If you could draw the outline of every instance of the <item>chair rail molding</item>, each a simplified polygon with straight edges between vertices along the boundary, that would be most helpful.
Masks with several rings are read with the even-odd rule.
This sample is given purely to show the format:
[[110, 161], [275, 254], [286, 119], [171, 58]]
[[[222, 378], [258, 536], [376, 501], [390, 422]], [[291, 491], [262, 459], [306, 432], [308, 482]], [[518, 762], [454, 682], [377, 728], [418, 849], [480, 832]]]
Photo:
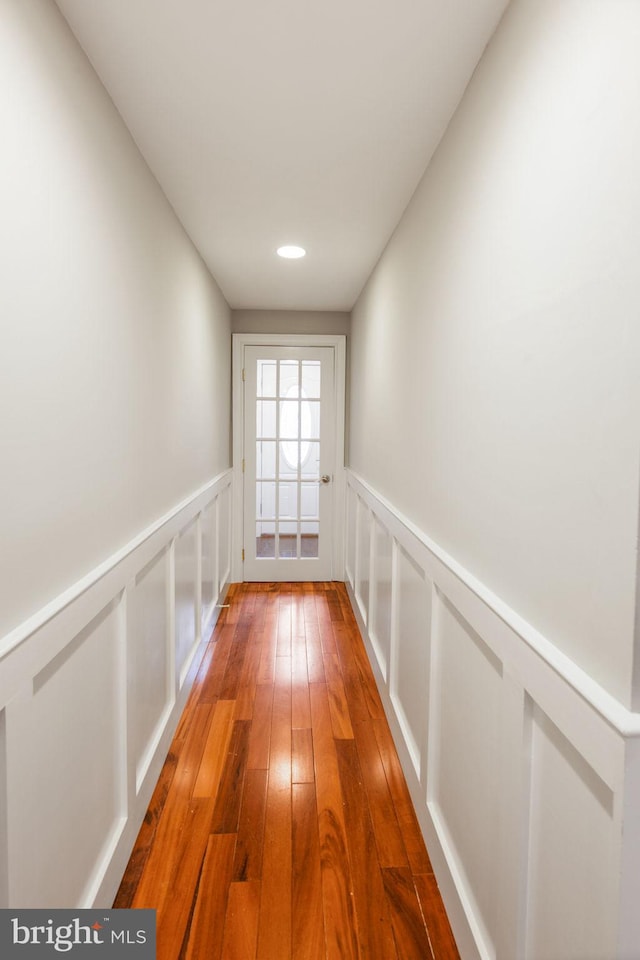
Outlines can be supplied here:
[[602, 960], [603, 956], [637, 960], [640, 918], [632, 903], [640, 867], [640, 715], [629, 711], [542, 635], [349, 468], [346, 472], [346, 582], [366, 644], [441, 891], [462, 957], [486, 960]]
[[230, 581], [231, 509], [232, 472], [229, 468], [188, 496], [122, 548], [0, 640], [0, 905], [43, 908], [111, 906], [189, 691]]

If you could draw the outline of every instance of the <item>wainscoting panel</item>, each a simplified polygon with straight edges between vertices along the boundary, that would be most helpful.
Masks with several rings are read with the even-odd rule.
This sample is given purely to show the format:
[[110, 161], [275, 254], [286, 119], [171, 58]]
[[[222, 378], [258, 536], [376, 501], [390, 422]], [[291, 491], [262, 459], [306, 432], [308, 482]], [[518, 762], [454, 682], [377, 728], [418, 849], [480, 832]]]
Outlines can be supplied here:
[[231, 502], [231, 483], [229, 482], [221, 492], [216, 504], [216, 522], [218, 549], [218, 591], [220, 594], [229, 582], [231, 567], [231, 521], [232, 517]]
[[395, 613], [392, 637], [392, 649], [389, 692], [417, 776], [420, 777], [423, 747], [426, 742], [428, 709], [431, 606], [431, 584], [425, 580], [424, 574], [403, 549], [397, 546], [395, 561]]
[[95, 874], [105, 844], [109, 844], [120, 827], [123, 814], [123, 779], [125, 775], [121, 746], [124, 729], [124, 716], [121, 659], [123, 644], [122, 600], [118, 597], [33, 678], [31, 690], [7, 706], [8, 776], [10, 791], [9, 818], [10, 895], [12, 902], [24, 907], [54, 906], [61, 907], [81, 901]]
[[186, 500], [0, 642], [0, 907], [110, 907], [116, 892], [199, 663], [228, 586], [231, 470], [224, 472]]
[[7, 773], [6, 736], [6, 710], [0, 710], [0, 717], [0, 903], [4, 904], [8, 903], [8, 844]]
[[357, 539], [357, 515], [359, 498], [352, 488], [348, 485], [346, 497], [346, 527], [347, 533], [346, 544], [345, 573], [348, 583], [355, 584], [355, 563]]
[[391, 648], [392, 614], [392, 592], [393, 540], [375, 516], [372, 520], [372, 537], [373, 541], [372, 562], [372, 593], [370, 607], [369, 635], [382, 676], [387, 682]]
[[202, 554], [201, 558], [202, 570], [202, 622], [201, 626], [203, 629], [211, 617], [218, 590], [217, 541], [216, 524], [217, 501], [210, 504], [202, 513]]
[[168, 585], [170, 573], [169, 550], [164, 550], [153, 559], [136, 578], [127, 596], [129, 620], [127, 651], [128, 661], [128, 723], [130, 756], [135, 764], [136, 792], [140, 789], [170, 711], [175, 701], [174, 682], [175, 673], [172, 662], [173, 646], [169, 633]]
[[497, 928], [498, 877], [496, 867], [500, 808], [495, 788], [500, 778], [500, 713], [502, 666], [490, 649], [446, 599], [436, 592], [434, 602], [437, 607], [434, 618], [434, 670], [438, 672], [432, 679], [432, 689], [435, 702], [431, 713], [429, 766], [426, 782], [429, 806], [435, 814], [441, 835], [447, 839], [450, 852], [464, 881], [466, 897], [474, 903], [475, 918], [482, 932], [487, 952], [495, 952], [493, 937]]
[[176, 668], [180, 688], [184, 682], [190, 661], [199, 640], [200, 627], [198, 611], [199, 578], [198, 574], [199, 548], [198, 523], [195, 519], [177, 537], [174, 545], [175, 575], [175, 636]]
[[368, 508], [360, 502], [358, 506], [358, 512], [357, 527], [358, 533], [356, 573], [356, 595], [361, 615], [366, 622], [368, 618], [370, 587], [371, 557], [371, 523]]
[[346, 567], [348, 587], [460, 952], [468, 960], [640, 960], [640, 914], [627, 890], [640, 874], [640, 716], [630, 712], [530, 626], [357, 475], [347, 471]]
[[[527, 947], [527, 958], [550, 958], [566, 955], [575, 943], [581, 943], [581, 959], [597, 960], [608, 955], [614, 936], [615, 896], [618, 892], [615, 865], [616, 844], [613, 793], [560, 731], [539, 708], [533, 706], [531, 722], [531, 782], [530, 809]], [[555, 883], [566, 892], [560, 902], [554, 895]], [[548, 883], [550, 875], [554, 877], [554, 884]]]

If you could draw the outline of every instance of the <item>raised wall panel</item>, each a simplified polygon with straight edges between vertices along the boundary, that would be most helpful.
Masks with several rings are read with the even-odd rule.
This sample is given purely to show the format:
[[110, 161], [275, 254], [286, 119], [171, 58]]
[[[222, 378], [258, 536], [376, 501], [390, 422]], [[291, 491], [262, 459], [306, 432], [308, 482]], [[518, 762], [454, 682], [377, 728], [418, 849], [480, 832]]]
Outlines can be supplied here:
[[133, 589], [128, 594], [130, 632], [127, 639], [128, 673], [128, 705], [129, 747], [136, 770], [137, 790], [146, 772], [149, 751], [157, 738], [157, 732], [165, 711], [173, 700], [172, 678], [170, 674], [167, 606], [167, 556], [164, 550], [137, 575]]
[[8, 907], [8, 830], [7, 789], [8, 785], [7, 770], [6, 739], [6, 710], [0, 710], [0, 909]]
[[483, 930], [486, 945], [495, 938], [498, 912], [497, 894], [499, 885], [499, 826], [501, 766], [500, 731], [502, 685], [502, 666], [491, 650], [444, 598], [437, 594], [434, 642], [435, 675], [434, 704], [431, 720], [430, 760], [427, 783], [428, 795], [446, 832], [471, 899], [475, 901], [476, 919]]
[[196, 641], [196, 600], [197, 554], [198, 546], [197, 537], [198, 529], [195, 520], [177, 536], [175, 547], [175, 624], [176, 636], [175, 647], [176, 669], [181, 685], [184, 678], [184, 669]]
[[359, 515], [357, 527], [356, 596], [359, 605], [361, 614], [365, 622], [368, 622], [369, 612], [370, 580], [370, 562], [371, 514], [365, 504], [359, 502], [358, 507]]
[[202, 625], [204, 629], [210, 617], [210, 613], [217, 596], [217, 550], [216, 527], [216, 501], [212, 501], [203, 511], [201, 520], [202, 526]]
[[374, 517], [372, 531], [374, 557], [372, 590], [370, 608], [370, 634], [380, 669], [384, 678], [388, 680], [388, 669], [391, 645], [392, 599], [392, 564], [393, 542], [391, 537], [379, 521]]
[[7, 745], [10, 774], [9, 789], [10, 903], [24, 907], [64, 907], [81, 903], [106, 847], [119, 828], [123, 815], [123, 762], [122, 753], [124, 713], [121, 668], [122, 617], [115, 601], [66, 646], [34, 679], [32, 697], [26, 694], [9, 706], [7, 713]]
[[615, 866], [616, 840], [613, 816], [614, 798], [611, 791], [560, 731], [539, 708], [533, 705], [531, 711], [531, 743], [529, 862], [527, 895], [526, 960], [601, 960], [615, 955], [615, 903], [618, 891]]
[[420, 757], [425, 735], [429, 693], [428, 686], [429, 643], [431, 612], [431, 585], [426, 582], [421, 571], [404, 550], [399, 548], [397, 566], [397, 621], [393, 644], [393, 668], [391, 676], [391, 696], [402, 726], [416, 772], [420, 776]]
[[358, 498], [352, 488], [348, 486], [347, 491], [347, 519], [346, 554], [346, 576], [349, 583], [355, 584], [356, 533], [356, 525]]
[[218, 571], [219, 583], [218, 592], [222, 591], [229, 576], [230, 568], [230, 487], [226, 487], [220, 494], [218, 498], [219, 509], [218, 510]]

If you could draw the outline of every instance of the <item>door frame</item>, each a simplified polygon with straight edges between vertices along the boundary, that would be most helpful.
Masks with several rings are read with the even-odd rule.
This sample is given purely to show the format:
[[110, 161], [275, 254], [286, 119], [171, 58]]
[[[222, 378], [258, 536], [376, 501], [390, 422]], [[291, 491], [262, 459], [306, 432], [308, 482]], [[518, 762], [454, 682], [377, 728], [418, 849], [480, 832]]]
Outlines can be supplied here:
[[243, 505], [244, 490], [243, 475], [244, 441], [244, 394], [242, 373], [244, 364], [244, 346], [297, 347], [332, 347], [334, 352], [335, 436], [333, 495], [334, 499], [332, 567], [331, 576], [333, 580], [344, 581], [345, 527], [345, 493], [346, 487], [345, 464], [346, 363], [346, 335], [261, 334], [233, 333], [232, 338], [232, 545], [231, 577], [234, 582], [244, 581], [244, 566], [242, 558], [244, 534]]

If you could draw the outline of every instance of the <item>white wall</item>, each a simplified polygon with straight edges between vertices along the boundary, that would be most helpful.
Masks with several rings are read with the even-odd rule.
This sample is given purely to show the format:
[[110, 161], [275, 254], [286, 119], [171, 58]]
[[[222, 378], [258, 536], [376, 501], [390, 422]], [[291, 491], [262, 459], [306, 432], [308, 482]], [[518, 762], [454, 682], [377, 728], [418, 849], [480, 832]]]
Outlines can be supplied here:
[[435, 156], [352, 314], [347, 577], [413, 797], [464, 960], [639, 960], [637, 896], [640, 854], [640, 697], [635, 656], [640, 417], [640, 178], [640, 5], [622, 0], [514, 0], [487, 49]]
[[639, 781], [640, 715], [629, 713], [529, 627], [370, 486], [348, 470], [346, 575], [351, 595], [454, 934], [463, 960], [639, 960], [640, 924], [637, 907], [637, 878], [640, 870]]
[[0, 354], [0, 503], [2, 507], [0, 637], [229, 465], [230, 375], [230, 311], [148, 169], [114, 107], [54, 4], [48, 0], [0, 0], [0, 128], [2, 132], [0, 191], [0, 325], [3, 333]]
[[640, 112], [637, 105], [640, 86], [640, 5], [619, 0], [516, 0], [508, 9], [421, 184], [352, 315], [350, 465], [461, 564], [627, 706], [631, 704], [638, 524], [640, 231]]
[[330, 311], [257, 310], [232, 310], [232, 333], [304, 334], [349, 335], [350, 313]]
[[230, 577], [230, 311], [61, 16], [51, 0], [0, 0], [0, 480], [0, 907], [110, 906]]

